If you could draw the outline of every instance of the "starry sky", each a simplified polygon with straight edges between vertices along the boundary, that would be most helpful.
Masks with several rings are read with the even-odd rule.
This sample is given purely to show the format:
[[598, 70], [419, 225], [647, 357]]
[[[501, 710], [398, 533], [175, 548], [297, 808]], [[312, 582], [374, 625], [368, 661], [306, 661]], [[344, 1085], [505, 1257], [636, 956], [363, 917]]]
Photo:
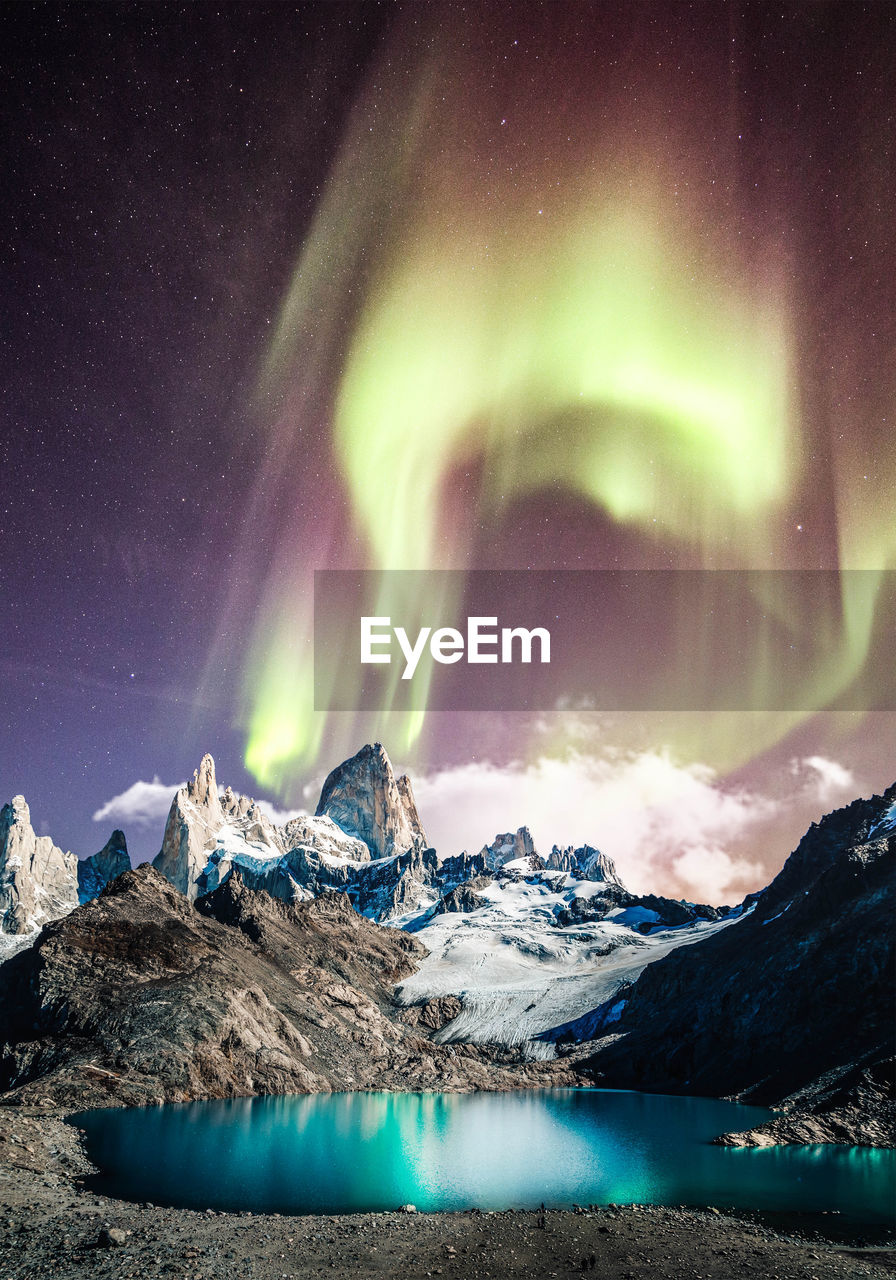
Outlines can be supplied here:
[[[310, 804], [327, 769], [375, 736], [412, 772], [429, 835], [446, 855], [529, 821], [539, 841], [604, 843], [646, 888], [736, 895], [764, 884], [809, 822], [834, 804], [882, 788], [896, 775], [892, 674], [878, 669], [893, 603], [843, 595], [800, 626], [838, 631], [840, 664], [797, 711], [605, 715], [581, 705], [534, 713], [312, 711], [312, 579], [314, 569], [861, 569], [877, 575], [896, 568], [892, 205], [895, 24], [889, 3], [339, 3], [317, 4], [7, 4], [2, 8], [4, 313], [0, 453], [0, 800], [24, 792], [37, 828], [84, 857], [122, 824], [137, 859], [156, 852], [169, 793], [211, 749], [223, 780], [284, 810]], [[874, 709], [831, 710], [833, 699], [859, 677]], [[724, 679], [732, 626], [707, 636]], [[386, 576], [376, 607], [401, 607]]]

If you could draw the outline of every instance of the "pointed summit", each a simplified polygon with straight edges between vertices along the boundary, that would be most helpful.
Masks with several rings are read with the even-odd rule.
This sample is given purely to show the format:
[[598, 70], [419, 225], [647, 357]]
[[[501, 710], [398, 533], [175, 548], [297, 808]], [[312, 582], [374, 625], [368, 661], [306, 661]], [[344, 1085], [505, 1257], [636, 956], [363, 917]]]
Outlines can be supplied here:
[[427, 842], [417, 811], [410, 782], [405, 774], [396, 779], [391, 762], [381, 743], [367, 744], [354, 756], [333, 769], [324, 783], [315, 816], [328, 816], [346, 834], [360, 839], [368, 846], [372, 858], [376, 859], [407, 851], [414, 847], [425, 847]]
[[[252, 798], [237, 794], [229, 787], [219, 796], [213, 756], [206, 752], [188, 784], [176, 791], [169, 813], [161, 849], [152, 863], [178, 890], [193, 899], [210, 888], [207, 875], [214, 855], [220, 863], [221, 855], [236, 849], [262, 859], [282, 856], [284, 852], [281, 835]], [[212, 886], [219, 882], [216, 871]], [[227, 874], [231, 864], [225, 858]]]
[[546, 861], [547, 868], [566, 871], [580, 879], [624, 887], [613, 860], [596, 848], [586, 844], [580, 847], [567, 846], [562, 848], [555, 845]]
[[45, 923], [65, 915], [78, 904], [76, 855], [58, 849], [48, 836], [37, 837], [31, 824], [29, 808], [23, 796], [19, 795], [0, 809], [0, 932], [15, 934], [28, 933]]
[[116, 828], [102, 849], [97, 853], [79, 862], [77, 868], [78, 894], [79, 904], [96, 898], [111, 881], [131, 869], [131, 864], [124, 833]]
[[489, 845], [484, 846], [480, 854], [491, 871], [497, 871], [506, 864], [526, 860], [533, 871], [542, 869], [544, 865], [535, 847], [533, 838], [528, 827], [524, 825], [515, 832], [499, 833]]
[[210, 753], [206, 753], [202, 758], [198, 769], [194, 771], [193, 778], [187, 785], [187, 791], [188, 797], [193, 803], [207, 806], [212, 809], [219, 804], [216, 780], [214, 759]]
[[208, 849], [215, 846], [215, 834], [224, 823], [224, 815], [218, 795], [213, 757], [206, 753], [190, 781], [176, 792], [169, 812], [160, 852], [153, 861], [153, 866], [159, 871], [179, 890], [192, 898], [196, 896], [196, 881], [208, 862]]

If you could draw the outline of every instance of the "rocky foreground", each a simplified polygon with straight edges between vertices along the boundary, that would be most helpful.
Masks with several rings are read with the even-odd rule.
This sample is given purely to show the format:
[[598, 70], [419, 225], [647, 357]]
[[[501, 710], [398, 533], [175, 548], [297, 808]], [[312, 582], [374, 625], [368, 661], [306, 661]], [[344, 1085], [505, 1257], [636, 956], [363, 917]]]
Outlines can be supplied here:
[[270, 1093], [316, 1093], [347, 1089], [512, 1089], [584, 1083], [571, 1062], [526, 1062], [499, 1048], [432, 1043], [428, 1037], [461, 1008], [457, 1001], [433, 1000], [402, 1010], [393, 1003], [393, 984], [412, 972], [426, 951], [409, 933], [379, 927], [355, 912], [344, 893], [327, 893], [295, 906], [244, 887], [238, 873], [195, 905], [147, 864], [118, 878], [101, 896], [44, 928], [34, 944], [5, 962], [0, 990], [0, 1087], [5, 1103], [47, 1101], [66, 1108], [186, 1101]]
[[183, 1211], [127, 1203], [96, 1196], [79, 1182], [90, 1170], [74, 1129], [54, 1109], [4, 1106], [0, 1110], [0, 1277], [21, 1280], [44, 1276], [62, 1280], [114, 1277], [124, 1280], [286, 1280], [399, 1276], [411, 1280], [440, 1276], [448, 1280], [502, 1280], [516, 1276], [542, 1280], [586, 1274], [613, 1280], [725, 1280], [740, 1275], [762, 1280], [884, 1280], [896, 1273], [896, 1244], [884, 1231], [859, 1229], [836, 1215], [790, 1218], [726, 1213], [723, 1206], [702, 1210], [642, 1206], [586, 1208], [578, 1212], [475, 1212], [440, 1214], [389, 1213], [299, 1217]]
[[781, 1115], [746, 1132], [721, 1135], [716, 1141], [721, 1145], [759, 1147], [787, 1144], [804, 1145], [827, 1143], [889, 1148], [896, 1147], [896, 1083], [893, 1058], [886, 1058], [869, 1066], [856, 1066], [846, 1071], [836, 1070], [814, 1081], [807, 1088], [780, 1103]]
[[218, 889], [194, 904], [147, 864], [118, 878], [100, 897], [45, 927], [34, 944], [5, 962], [0, 989], [0, 1091], [6, 1104], [47, 1100], [67, 1109], [277, 1093], [301, 1093], [359, 1089], [438, 1090], [508, 1089], [583, 1083], [572, 1062], [527, 1063], [498, 1048], [435, 1044], [427, 1037], [458, 1011], [457, 1001], [434, 1000], [401, 1010], [393, 1002], [393, 984], [413, 971], [426, 949], [409, 934], [377, 926], [356, 913], [344, 894], [328, 894], [294, 905], [245, 888], [237, 871]]

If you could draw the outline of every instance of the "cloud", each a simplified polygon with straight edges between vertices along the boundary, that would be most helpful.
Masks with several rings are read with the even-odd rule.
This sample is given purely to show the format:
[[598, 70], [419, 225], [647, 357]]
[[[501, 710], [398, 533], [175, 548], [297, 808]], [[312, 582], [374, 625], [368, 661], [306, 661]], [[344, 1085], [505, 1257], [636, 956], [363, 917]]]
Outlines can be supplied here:
[[766, 878], [761, 864], [743, 857], [733, 856], [720, 846], [693, 844], [673, 860], [673, 869], [689, 900], [699, 900], [715, 906], [727, 902], [732, 905], [745, 896], [745, 892], [762, 886], [761, 882]]
[[723, 787], [711, 767], [703, 764], [680, 765], [663, 751], [646, 751], [597, 757], [574, 753], [561, 758], [543, 757], [529, 765], [468, 764], [415, 780], [414, 791], [428, 836], [444, 856], [465, 847], [475, 852], [498, 833], [529, 825], [537, 848], [546, 855], [553, 844], [594, 845], [616, 860], [623, 881], [636, 892], [655, 892], [705, 901], [735, 901], [766, 883], [767, 873], [763, 863], [737, 850], [751, 832], [774, 815], [778, 806], [764, 795]]
[[852, 771], [835, 761], [819, 755], [815, 755], [792, 760], [791, 771], [796, 775], [808, 776], [806, 780], [809, 788], [815, 792], [819, 801], [826, 806], [832, 804], [848, 795], [855, 795], [860, 789]]
[[156, 775], [151, 782], [137, 781], [123, 792], [107, 801], [92, 815], [94, 822], [109, 821], [122, 824], [127, 823], [143, 827], [166, 820], [175, 792], [186, 783], [164, 784]]

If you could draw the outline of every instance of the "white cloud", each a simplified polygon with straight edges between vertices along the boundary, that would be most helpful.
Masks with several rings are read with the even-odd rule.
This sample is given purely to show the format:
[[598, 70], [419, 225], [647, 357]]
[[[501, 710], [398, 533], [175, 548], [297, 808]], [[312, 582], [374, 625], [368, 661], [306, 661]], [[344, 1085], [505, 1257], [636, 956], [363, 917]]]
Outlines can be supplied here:
[[719, 905], [726, 901], [732, 905], [744, 896], [744, 890], [750, 891], [750, 886], [757, 887], [765, 878], [761, 864], [743, 857], [733, 856], [719, 846], [693, 844], [673, 860], [674, 872], [685, 891], [683, 895], [689, 899]]
[[562, 758], [543, 757], [532, 764], [497, 767], [490, 764], [469, 764], [415, 780], [414, 791], [429, 838], [444, 856], [465, 847], [475, 852], [498, 833], [528, 824], [538, 849], [546, 855], [553, 844], [594, 845], [616, 860], [623, 881], [636, 892], [657, 892], [706, 901], [736, 900], [765, 883], [763, 864], [737, 852], [737, 846], [752, 829], [775, 814], [776, 804], [764, 796], [721, 787], [713, 770], [704, 764], [680, 765], [660, 750], [595, 757], [575, 753]]
[[853, 773], [847, 768], [835, 761], [819, 755], [815, 755], [792, 760], [790, 769], [794, 774], [806, 776], [809, 787], [815, 792], [819, 801], [825, 805], [829, 805], [848, 796], [853, 796], [860, 790]]
[[156, 775], [151, 782], [137, 781], [123, 792], [107, 801], [93, 814], [93, 822], [110, 821], [116, 823], [130, 823], [143, 827], [166, 820], [175, 792], [186, 783], [164, 784]]

